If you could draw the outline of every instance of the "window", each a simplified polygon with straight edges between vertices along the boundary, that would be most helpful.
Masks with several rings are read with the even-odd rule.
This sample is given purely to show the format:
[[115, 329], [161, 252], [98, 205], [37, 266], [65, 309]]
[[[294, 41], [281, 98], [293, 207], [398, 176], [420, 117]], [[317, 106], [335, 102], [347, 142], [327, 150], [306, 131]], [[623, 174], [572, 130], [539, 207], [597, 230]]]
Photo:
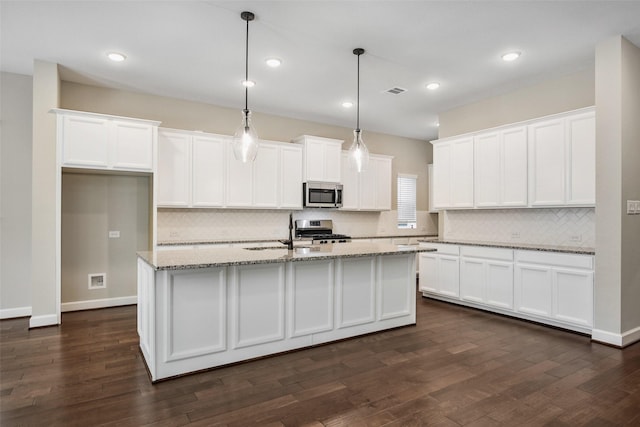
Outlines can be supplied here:
[[397, 187], [398, 224], [398, 228], [416, 228], [417, 219], [416, 210], [416, 186], [417, 176], [415, 175], [398, 174]]

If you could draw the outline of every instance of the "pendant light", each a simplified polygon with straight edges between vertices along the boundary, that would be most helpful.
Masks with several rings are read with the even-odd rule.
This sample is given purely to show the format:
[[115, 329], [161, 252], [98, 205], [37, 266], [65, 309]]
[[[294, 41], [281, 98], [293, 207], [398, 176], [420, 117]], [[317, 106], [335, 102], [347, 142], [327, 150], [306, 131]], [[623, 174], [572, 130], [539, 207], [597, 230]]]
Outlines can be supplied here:
[[251, 162], [255, 160], [258, 150], [258, 137], [255, 128], [251, 122], [251, 112], [248, 108], [248, 91], [249, 85], [248, 70], [249, 22], [255, 19], [255, 15], [251, 12], [245, 11], [241, 13], [241, 17], [246, 23], [245, 63], [245, 79], [243, 83], [245, 87], [245, 107], [242, 111], [242, 120], [241, 125], [237, 128], [232, 141], [232, 146], [235, 158], [245, 163]]
[[353, 54], [357, 56], [357, 120], [356, 127], [354, 131], [354, 139], [348, 153], [349, 162], [351, 169], [355, 170], [359, 173], [366, 170], [369, 162], [369, 152], [362, 139], [360, 126], [359, 123], [359, 100], [360, 78], [360, 56], [366, 51], [360, 47], [353, 50]]

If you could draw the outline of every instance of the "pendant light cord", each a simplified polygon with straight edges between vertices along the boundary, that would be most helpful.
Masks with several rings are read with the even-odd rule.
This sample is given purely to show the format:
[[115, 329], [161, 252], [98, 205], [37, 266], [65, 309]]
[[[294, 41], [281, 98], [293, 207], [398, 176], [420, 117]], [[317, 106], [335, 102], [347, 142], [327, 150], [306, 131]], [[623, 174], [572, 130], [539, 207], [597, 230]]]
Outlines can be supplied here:
[[248, 85], [247, 87], [248, 81], [248, 51], [249, 43], [248, 39], [249, 35], [249, 19], [246, 19], [246, 23], [245, 56], [245, 115], [247, 114], [248, 110]]
[[356, 131], [360, 133], [359, 118], [359, 99], [360, 79], [360, 54], [357, 54], [357, 120]]

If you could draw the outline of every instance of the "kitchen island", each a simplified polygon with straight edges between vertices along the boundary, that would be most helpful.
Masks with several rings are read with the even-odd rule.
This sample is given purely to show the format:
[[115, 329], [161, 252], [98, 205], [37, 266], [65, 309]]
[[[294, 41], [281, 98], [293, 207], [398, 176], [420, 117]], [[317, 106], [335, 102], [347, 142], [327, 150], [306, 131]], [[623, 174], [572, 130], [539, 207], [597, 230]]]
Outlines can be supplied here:
[[269, 355], [392, 328], [415, 324], [416, 253], [433, 250], [416, 246], [367, 243], [348, 243], [294, 248], [216, 248], [144, 252], [138, 253], [138, 330], [141, 350], [153, 381]]

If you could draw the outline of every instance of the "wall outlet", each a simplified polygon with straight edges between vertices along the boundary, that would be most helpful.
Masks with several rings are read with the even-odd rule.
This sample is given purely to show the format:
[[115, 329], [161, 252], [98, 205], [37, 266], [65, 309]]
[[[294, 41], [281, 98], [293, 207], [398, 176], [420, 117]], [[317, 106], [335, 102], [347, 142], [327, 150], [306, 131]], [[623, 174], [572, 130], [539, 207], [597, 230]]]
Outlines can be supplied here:
[[106, 273], [96, 273], [94, 274], [89, 274], [88, 277], [88, 288], [89, 290], [98, 289], [102, 289], [106, 288]]
[[572, 242], [582, 242], [582, 235], [580, 234], [569, 235], [569, 240]]
[[109, 231], [108, 233], [108, 237], [111, 238], [120, 238], [120, 231]]
[[179, 232], [177, 231], [170, 231], [169, 233], [169, 237], [172, 238], [176, 238], [180, 237]]
[[511, 232], [511, 238], [512, 240], [516, 240], [520, 239], [520, 232]]

